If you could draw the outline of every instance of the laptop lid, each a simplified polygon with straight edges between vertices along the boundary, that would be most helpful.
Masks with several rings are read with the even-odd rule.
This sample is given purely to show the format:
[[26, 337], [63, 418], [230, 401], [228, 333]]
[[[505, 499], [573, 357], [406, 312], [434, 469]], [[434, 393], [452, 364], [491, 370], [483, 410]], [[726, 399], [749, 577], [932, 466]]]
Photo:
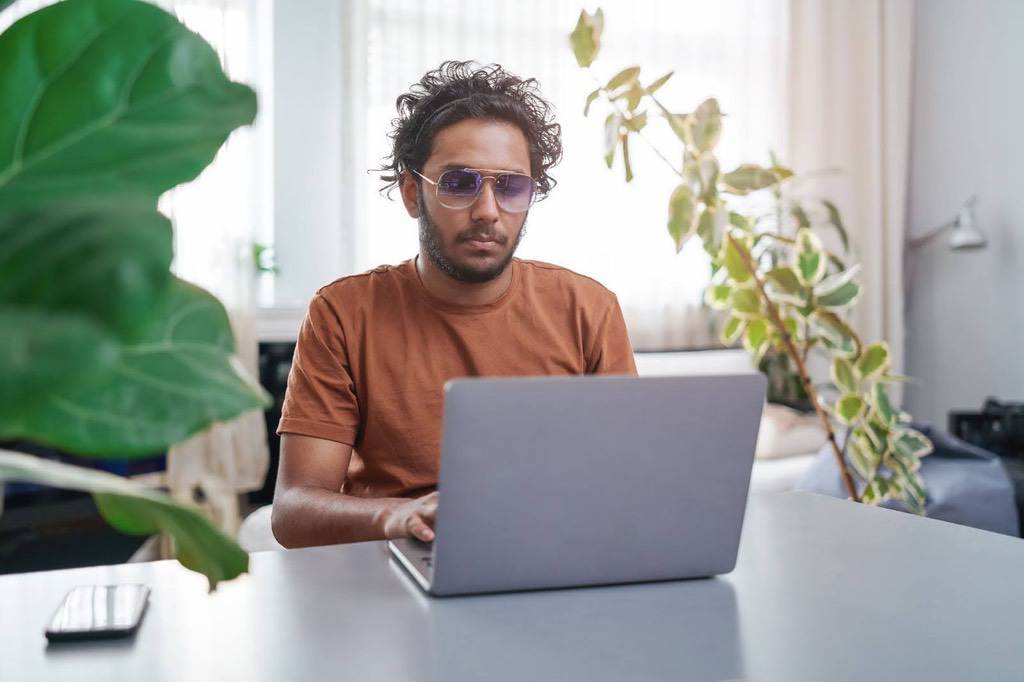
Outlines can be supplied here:
[[439, 595], [603, 584], [709, 576], [729, 572], [735, 563], [766, 384], [762, 374], [664, 377], [602, 376], [456, 379], [447, 383], [431, 592]]

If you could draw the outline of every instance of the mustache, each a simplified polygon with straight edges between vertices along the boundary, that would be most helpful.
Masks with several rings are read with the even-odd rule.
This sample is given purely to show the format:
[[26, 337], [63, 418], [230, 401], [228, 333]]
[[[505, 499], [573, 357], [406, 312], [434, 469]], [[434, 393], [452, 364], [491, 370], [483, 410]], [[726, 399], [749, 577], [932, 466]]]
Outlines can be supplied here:
[[473, 240], [488, 241], [493, 241], [499, 244], [505, 244], [509, 240], [506, 234], [492, 230], [477, 228], [471, 228], [459, 233], [456, 240], [461, 242]]

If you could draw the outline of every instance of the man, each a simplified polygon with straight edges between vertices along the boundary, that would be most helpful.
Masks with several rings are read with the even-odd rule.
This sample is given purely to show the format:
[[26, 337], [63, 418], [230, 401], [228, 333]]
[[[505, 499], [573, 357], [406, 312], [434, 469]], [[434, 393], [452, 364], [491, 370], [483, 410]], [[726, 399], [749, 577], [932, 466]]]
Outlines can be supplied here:
[[557, 266], [513, 258], [531, 204], [555, 185], [548, 172], [561, 157], [560, 130], [532, 80], [520, 80], [496, 65], [479, 68], [474, 63], [445, 62], [397, 100], [399, 116], [394, 122], [393, 151], [384, 169], [387, 189], [398, 187], [407, 212], [419, 221], [420, 252], [412, 260], [334, 281], [316, 293], [300, 331], [280, 422], [281, 454], [272, 521], [275, 537], [288, 547], [410, 537], [431, 541], [436, 508], [444, 384], [454, 376], [636, 374], [632, 351], [616, 296], [597, 282]]

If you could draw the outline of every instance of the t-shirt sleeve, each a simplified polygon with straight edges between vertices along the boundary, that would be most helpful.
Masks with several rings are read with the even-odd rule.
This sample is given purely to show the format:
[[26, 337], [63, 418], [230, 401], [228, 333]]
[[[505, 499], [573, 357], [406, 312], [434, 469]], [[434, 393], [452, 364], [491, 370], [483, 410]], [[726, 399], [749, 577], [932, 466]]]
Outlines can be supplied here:
[[313, 298], [299, 332], [282, 409], [282, 415], [277, 432], [304, 435], [354, 445], [359, 431], [360, 412], [342, 325], [336, 313], [319, 293]]
[[633, 352], [624, 319], [616, 296], [610, 293], [610, 298], [604, 312], [594, 330], [587, 359], [587, 374], [624, 374], [633, 375], [637, 374]]

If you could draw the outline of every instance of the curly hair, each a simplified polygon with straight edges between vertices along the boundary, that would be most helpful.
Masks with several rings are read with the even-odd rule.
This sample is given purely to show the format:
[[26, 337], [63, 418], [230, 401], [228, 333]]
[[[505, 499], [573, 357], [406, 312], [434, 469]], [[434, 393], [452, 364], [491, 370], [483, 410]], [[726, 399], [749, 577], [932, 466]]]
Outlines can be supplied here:
[[393, 119], [390, 137], [393, 144], [392, 151], [378, 170], [383, 184], [380, 192], [389, 194], [399, 184], [403, 173], [413, 170], [421, 171], [429, 155], [434, 137], [442, 129], [466, 119], [488, 119], [504, 121], [517, 126], [524, 134], [528, 142], [531, 174], [537, 182], [539, 198], [546, 196], [557, 182], [547, 172], [560, 161], [562, 155], [561, 126], [555, 123], [551, 105], [540, 96], [536, 80], [532, 78], [524, 80], [510, 74], [497, 64], [481, 65], [472, 61], [445, 61], [436, 69], [428, 72], [404, 94], [396, 99], [397, 118]]

